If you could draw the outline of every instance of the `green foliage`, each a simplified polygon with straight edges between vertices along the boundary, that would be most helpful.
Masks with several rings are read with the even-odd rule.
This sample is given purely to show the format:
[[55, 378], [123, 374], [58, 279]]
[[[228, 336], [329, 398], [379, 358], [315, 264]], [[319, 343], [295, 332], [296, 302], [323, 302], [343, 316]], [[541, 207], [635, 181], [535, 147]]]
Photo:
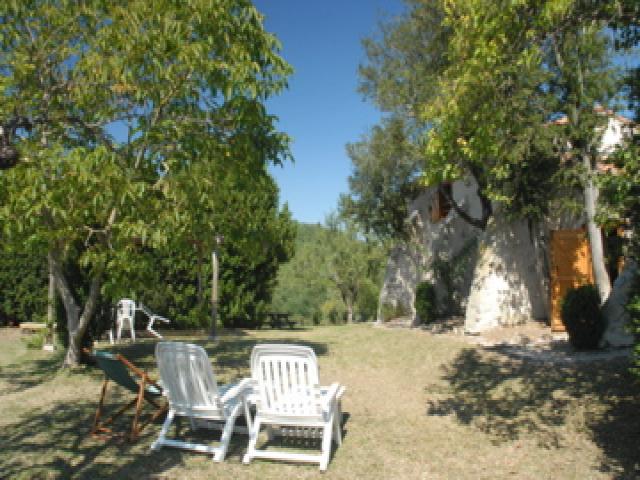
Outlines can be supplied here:
[[411, 313], [407, 307], [400, 303], [383, 303], [380, 307], [380, 315], [383, 322], [386, 322], [397, 318], [406, 317], [410, 316]]
[[601, 191], [601, 201], [599, 205], [599, 214], [598, 218], [601, 224], [611, 228], [624, 227], [628, 234], [625, 244], [625, 255], [635, 258], [640, 258], [640, 138], [634, 138], [632, 142], [618, 149], [609, 159], [617, 169], [600, 176], [599, 180]]
[[45, 317], [47, 306], [47, 296], [48, 280], [46, 260], [42, 254], [33, 250], [25, 249], [9, 250], [5, 244], [0, 250], [0, 325], [11, 323], [39, 321]]
[[569, 336], [569, 341], [576, 349], [583, 350], [596, 349], [603, 334], [605, 329], [605, 321], [600, 310], [600, 298], [597, 289], [592, 285], [584, 285], [579, 287], [569, 290], [562, 301], [561, 310], [561, 317]]
[[629, 301], [625, 307], [631, 319], [630, 326], [636, 340], [634, 347], [634, 359], [635, 367], [633, 370], [636, 375], [640, 375], [640, 343], [637, 341], [640, 337], [640, 276], [636, 276], [634, 283], [629, 294]]
[[347, 145], [347, 151], [353, 166], [353, 172], [348, 179], [350, 192], [340, 197], [340, 209], [342, 215], [350, 218], [367, 231], [373, 233], [382, 238], [406, 236], [405, 220], [407, 216], [408, 201], [416, 197], [422, 190], [417, 181], [422, 161], [419, 150], [409, 137], [408, 128], [400, 117], [395, 116], [384, 121], [382, 125], [373, 127], [370, 134], [357, 143]]
[[[265, 262], [263, 254], [278, 238], [260, 235], [260, 218], [251, 211], [264, 198], [271, 209], [275, 187], [267, 172], [267, 164], [282, 164], [289, 156], [288, 137], [275, 129], [276, 120], [264, 107], [265, 100], [285, 88], [291, 68], [279, 55], [279, 41], [263, 29], [263, 19], [249, 0], [221, 1], [194, 0], [189, 2], [155, 1], [70, 2], [66, 0], [52, 4], [46, 1], [0, 3], [3, 28], [0, 34], [0, 54], [2, 60], [0, 119], [16, 115], [30, 119], [34, 127], [17, 141], [22, 160], [15, 168], [0, 173], [0, 224], [9, 242], [45, 245], [56, 264], [57, 283], [74, 331], [82, 336], [99, 290], [109, 298], [117, 298], [120, 292], [136, 290], [151, 276], [154, 267], [145, 251], [169, 247], [188, 249], [195, 238], [202, 243], [202, 251], [212, 251], [214, 233], [225, 232], [228, 242], [246, 255], [251, 251], [258, 257], [257, 264]], [[61, 265], [72, 260], [87, 271], [92, 286], [84, 307], [71, 295]], [[235, 212], [237, 218], [221, 217], [216, 212]], [[114, 139], [114, 125], [120, 134]]]
[[291, 261], [281, 267], [270, 309], [297, 315], [309, 320], [316, 324], [326, 321], [334, 323], [339, 322], [348, 317], [349, 304], [351, 306], [353, 319], [374, 318], [377, 306], [383, 251], [379, 245], [358, 237], [355, 231], [348, 233], [342, 230], [335, 222], [329, 229], [320, 225], [297, 224], [298, 234], [296, 239], [295, 254]]
[[34, 333], [30, 334], [26, 337], [22, 338], [22, 341], [24, 341], [27, 347], [27, 348], [35, 350], [41, 350], [45, 344], [47, 337], [47, 330], [41, 330]]
[[[361, 90], [383, 110], [389, 111], [417, 133], [397, 141], [389, 134], [387, 149], [380, 154], [389, 162], [398, 154], [393, 152], [407, 141], [420, 152], [413, 157], [422, 163], [414, 170], [422, 174], [422, 185], [433, 185], [470, 176], [475, 179], [483, 208], [481, 217], [462, 218], [483, 229], [492, 211], [490, 201], [500, 202], [502, 211], [514, 218], [541, 219], [562, 200], [573, 197], [576, 177], [584, 187], [587, 175], [562, 173], [572, 162], [559, 163], [561, 156], [579, 161], [585, 153], [595, 159], [599, 136], [597, 127], [606, 122], [606, 116], [594, 113], [594, 105], [607, 105], [618, 87], [616, 69], [612, 62], [612, 38], [637, 38], [629, 24], [637, 25], [637, 9], [627, 2], [532, 1], [504, 2], [477, 0], [423, 2], [408, 0], [406, 14], [381, 26], [379, 36], [365, 41], [368, 63], [360, 68]], [[386, 190], [375, 185], [407, 185], [404, 181], [374, 182], [370, 192], [354, 183], [351, 203], [345, 202], [348, 212], [357, 212], [356, 206], [363, 206], [365, 220], [377, 219], [378, 213], [366, 213], [365, 206], [375, 204], [359, 192], [366, 191], [383, 206], [403, 204], [397, 197], [390, 202]], [[356, 175], [363, 164], [379, 169], [378, 175], [387, 176], [383, 160], [370, 160], [368, 165], [353, 154]], [[620, 28], [615, 35], [604, 31], [605, 25], [613, 23]], [[562, 126], [550, 124], [563, 113], [569, 119]], [[375, 135], [362, 144], [370, 148], [375, 145]], [[360, 157], [377, 158], [366, 151]], [[390, 188], [392, 192], [402, 196], [401, 190]], [[570, 143], [572, 152], [565, 152]]]
[[295, 244], [295, 254], [289, 262], [282, 265], [277, 276], [277, 283], [270, 308], [274, 311], [283, 312], [299, 315], [307, 319], [312, 319], [316, 322], [321, 322], [323, 315], [321, 308], [329, 296], [329, 292], [332, 287], [327, 281], [327, 266], [324, 260], [326, 255], [326, 246], [322, 241], [322, 225], [296, 223], [297, 233]]
[[432, 323], [436, 319], [437, 315], [436, 291], [434, 283], [427, 281], [422, 281], [416, 286], [415, 297], [415, 307], [416, 313], [421, 323], [426, 324]]

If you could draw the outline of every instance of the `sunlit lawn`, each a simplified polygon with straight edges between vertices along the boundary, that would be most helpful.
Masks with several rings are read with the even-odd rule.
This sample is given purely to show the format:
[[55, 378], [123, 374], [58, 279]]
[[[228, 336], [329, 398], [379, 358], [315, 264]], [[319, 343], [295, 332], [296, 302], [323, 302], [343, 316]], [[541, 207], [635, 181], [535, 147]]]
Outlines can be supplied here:
[[[524, 478], [537, 479], [638, 478], [640, 474], [640, 410], [637, 401], [640, 390], [628, 371], [627, 361], [613, 361], [602, 364], [556, 365], [526, 362], [469, 345], [458, 338], [405, 330], [378, 329], [368, 325], [292, 330], [245, 331], [225, 334], [217, 346], [206, 344], [202, 338], [180, 338], [205, 344], [219, 379], [225, 383], [247, 375], [250, 350], [257, 342], [297, 342], [311, 345], [318, 355], [323, 383], [339, 381], [349, 388], [342, 405], [345, 414], [344, 443], [335, 451], [327, 472], [320, 475], [317, 466], [255, 460], [249, 467], [240, 462], [248, 437], [236, 433], [226, 462], [215, 465], [207, 455], [167, 448], [151, 453], [149, 447], [160, 427], [156, 424], [148, 426], [137, 443], [96, 440], [87, 435], [100, 393], [101, 375], [97, 370], [57, 371], [60, 356], [26, 349], [16, 330], [0, 330], [0, 478], [232, 478], [241, 479], [326, 478], [380, 479], [429, 478]], [[124, 345], [117, 348], [135, 362], [154, 372], [153, 341], [145, 340], [135, 345]]]

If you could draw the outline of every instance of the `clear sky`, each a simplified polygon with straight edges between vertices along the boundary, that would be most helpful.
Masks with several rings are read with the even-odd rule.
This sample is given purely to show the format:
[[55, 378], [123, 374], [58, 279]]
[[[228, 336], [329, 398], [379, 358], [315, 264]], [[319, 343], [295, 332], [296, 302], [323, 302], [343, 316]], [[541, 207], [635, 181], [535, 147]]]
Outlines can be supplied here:
[[348, 190], [347, 179], [352, 167], [344, 147], [347, 143], [357, 141], [372, 126], [378, 122], [380, 114], [370, 102], [365, 102], [357, 91], [358, 82], [357, 67], [365, 58], [360, 39], [375, 34], [380, 21], [397, 15], [403, 11], [402, 0], [254, 0], [255, 7], [266, 16], [265, 28], [279, 38], [283, 47], [281, 54], [296, 69], [289, 82], [289, 89], [268, 102], [269, 112], [279, 117], [279, 129], [293, 137], [292, 150], [295, 162], [271, 169], [280, 189], [281, 202], [287, 202], [295, 220], [307, 223], [323, 222], [327, 214], [336, 208], [339, 194]]

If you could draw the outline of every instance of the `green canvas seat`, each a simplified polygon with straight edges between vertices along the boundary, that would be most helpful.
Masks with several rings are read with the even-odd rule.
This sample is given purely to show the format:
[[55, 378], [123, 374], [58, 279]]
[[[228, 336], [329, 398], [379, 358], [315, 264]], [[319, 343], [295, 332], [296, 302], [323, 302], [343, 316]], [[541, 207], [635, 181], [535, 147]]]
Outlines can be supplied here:
[[[114, 354], [104, 351], [94, 351], [93, 356], [97, 365], [105, 374], [101, 397], [98, 406], [91, 431], [93, 435], [115, 433], [108, 426], [117, 418], [130, 408], [135, 406], [135, 410], [130, 431], [127, 437], [132, 441], [136, 439], [142, 429], [148, 424], [167, 411], [166, 402], [161, 398], [163, 394], [162, 388], [144, 372], [120, 354]], [[135, 397], [104, 421], [102, 419], [104, 404], [109, 381], [113, 382], [132, 393]], [[153, 411], [145, 422], [140, 422], [141, 413], [145, 402], [153, 407]]]

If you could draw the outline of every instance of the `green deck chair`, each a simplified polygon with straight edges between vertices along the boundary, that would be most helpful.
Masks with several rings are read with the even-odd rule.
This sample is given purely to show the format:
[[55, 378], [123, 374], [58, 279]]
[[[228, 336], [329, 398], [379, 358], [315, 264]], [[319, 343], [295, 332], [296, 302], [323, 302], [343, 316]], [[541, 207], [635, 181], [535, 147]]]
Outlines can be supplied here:
[[[95, 351], [93, 355], [97, 365], [106, 374], [99, 403], [95, 416], [93, 426], [91, 430], [92, 435], [106, 434], [113, 435], [114, 433], [108, 426], [118, 417], [135, 405], [135, 411], [131, 428], [127, 438], [133, 442], [145, 426], [167, 411], [166, 401], [162, 400], [162, 388], [148, 376], [145, 372], [138, 368], [120, 354], [114, 354], [103, 351]], [[136, 395], [135, 398], [119, 409], [106, 420], [102, 420], [103, 409], [108, 385], [110, 380]], [[145, 401], [155, 409], [145, 422], [140, 422], [141, 412]]]

